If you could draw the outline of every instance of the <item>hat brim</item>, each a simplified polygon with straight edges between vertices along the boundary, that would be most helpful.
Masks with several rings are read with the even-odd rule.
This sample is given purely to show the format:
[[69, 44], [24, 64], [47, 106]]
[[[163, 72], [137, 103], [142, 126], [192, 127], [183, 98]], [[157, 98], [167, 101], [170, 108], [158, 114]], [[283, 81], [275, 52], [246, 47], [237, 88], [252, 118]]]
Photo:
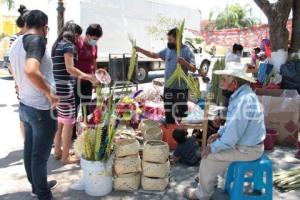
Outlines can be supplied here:
[[247, 76], [247, 75], [240, 74], [233, 72], [235, 71], [229, 70], [217, 70], [213, 72], [214, 74], [219, 75], [226, 75], [240, 78], [244, 80], [248, 81], [252, 83], [256, 83], [257, 82], [255, 78]]

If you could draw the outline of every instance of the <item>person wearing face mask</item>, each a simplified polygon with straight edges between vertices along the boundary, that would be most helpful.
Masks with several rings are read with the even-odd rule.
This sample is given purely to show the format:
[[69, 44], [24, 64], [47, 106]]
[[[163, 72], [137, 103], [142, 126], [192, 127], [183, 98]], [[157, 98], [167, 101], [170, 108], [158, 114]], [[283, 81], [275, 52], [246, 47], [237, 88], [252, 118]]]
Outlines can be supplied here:
[[[193, 53], [188, 46], [182, 44], [180, 53], [180, 57], [177, 58], [176, 51], [176, 38], [177, 28], [172, 28], [167, 34], [168, 43], [166, 48], [161, 51], [157, 53], [151, 52], [143, 49], [139, 47], [136, 47], [137, 52], [139, 52], [147, 56], [155, 59], [160, 58], [165, 62], [165, 74], [164, 72], [165, 83], [176, 69], [176, 64], [179, 63], [186, 74], [190, 71], [194, 72], [196, 71], [195, 62], [195, 58]], [[181, 81], [180, 85], [178, 80], [170, 87], [164, 86], [164, 95], [165, 121], [167, 124], [171, 124], [175, 123], [175, 119], [177, 118], [179, 119], [187, 116], [187, 109], [188, 91], [187, 86], [185, 82]]]
[[243, 46], [239, 44], [237, 44], [235, 43], [232, 48], [232, 51], [227, 54], [225, 58], [225, 63], [230, 62], [236, 62], [240, 63], [241, 62], [241, 58], [243, 49]]
[[[55, 151], [54, 155], [55, 159], [60, 160], [64, 164], [70, 164], [79, 162], [79, 159], [68, 154], [71, 147], [72, 141], [72, 134], [74, 125], [76, 121], [75, 102], [75, 96], [74, 92], [75, 78], [80, 78], [88, 81], [94, 84], [99, 83], [94, 74], [88, 74], [81, 71], [74, 66], [77, 61], [77, 53], [75, 45], [76, 39], [80, 36], [81, 32], [81, 27], [72, 21], [68, 21], [65, 25], [62, 30], [52, 48], [53, 73], [54, 75], [56, 87], [56, 93], [59, 97], [59, 100], [57, 108], [58, 112], [58, 129], [55, 138]], [[61, 150], [61, 144], [63, 144], [63, 148]]]
[[[76, 65], [76, 68], [85, 73], [90, 74], [94, 73], [97, 68], [97, 55], [98, 51], [97, 44], [98, 40], [102, 37], [103, 33], [102, 28], [99, 24], [90, 24], [87, 29], [85, 37], [80, 37], [76, 42], [76, 46], [78, 54], [78, 61]], [[93, 87], [91, 82], [82, 79], [78, 76], [75, 87], [75, 95], [76, 113], [76, 117], [79, 110], [79, 105], [86, 105], [91, 102], [92, 91]], [[74, 127], [73, 136], [75, 136], [76, 131]]]
[[52, 200], [53, 198], [51, 191], [58, 183], [54, 180], [47, 182], [47, 161], [50, 155], [51, 150], [57, 126], [56, 113], [55, 109], [58, 99], [55, 93], [55, 85], [52, 70], [52, 63], [51, 58], [46, 49], [46, 42], [45, 38], [48, 32], [48, 18], [46, 14], [39, 10], [33, 10], [29, 12], [26, 22], [27, 32], [19, 37], [13, 44], [9, 56], [15, 80], [19, 89], [20, 106], [19, 111], [20, 119], [23, 123], [25, 132], [24, 151], [24, 162], [26, 174], [32, 188], [31, 196], [36, 197], [41, 200]]
[[214, 191], [214, 187], [217, 180], [218, 175], [223, 175], [229, 165], [235, 161], [250, 161], [258, 159], [263, 154], [264, 150], [263, 142], [265, 138], [266, 131], [263, 110], [257, 96], [251, 88], [250, 83], [256, 82], [251, 73], [247, 73], [247, 66], [239, 63], [229, 62], [231, 63], [227, 63], [224, 70], [217, 70], [213, 72], [217, 75], [221, 75], [220, 86], [221, 89], [230, 91], [231, 92], [225, 125], [220, 127], [217, 134], [211, 135], [208, 139], [208, 146], [202, 149], [201, 156], [202, 158], [199, 169], [199, 181], [198, 188], [186, 188], [184, 194], [189, 199], [198, 199], [202, 200], [210, 198]]

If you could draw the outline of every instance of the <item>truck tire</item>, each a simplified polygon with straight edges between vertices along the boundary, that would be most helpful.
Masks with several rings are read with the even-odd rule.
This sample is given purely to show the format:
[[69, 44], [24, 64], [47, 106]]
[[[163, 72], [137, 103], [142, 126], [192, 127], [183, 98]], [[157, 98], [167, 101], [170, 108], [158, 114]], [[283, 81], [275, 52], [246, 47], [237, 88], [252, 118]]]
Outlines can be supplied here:
[[148, 78], [148, 74], [149, 70], [146, 66], [142, 66], [138, 68], [137, 78], [139, 82], [143, 82]]
[[210, 62], [211, 61], [205, 60], [201, 63], [200, 70], [201, 72], [207, 74], [209, 72]]

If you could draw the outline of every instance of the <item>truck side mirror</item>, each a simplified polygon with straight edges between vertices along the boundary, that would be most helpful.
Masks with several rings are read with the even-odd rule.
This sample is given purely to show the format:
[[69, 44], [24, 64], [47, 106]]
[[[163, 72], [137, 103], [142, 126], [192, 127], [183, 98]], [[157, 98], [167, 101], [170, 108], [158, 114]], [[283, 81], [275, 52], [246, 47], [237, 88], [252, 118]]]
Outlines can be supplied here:
[[199, 53], [199, 49], [195, 49], [194, 48], [193, 53], [198, 54]]
[[203, 48], [199, 47], [199, 53], [202, 53], [202, 49]]

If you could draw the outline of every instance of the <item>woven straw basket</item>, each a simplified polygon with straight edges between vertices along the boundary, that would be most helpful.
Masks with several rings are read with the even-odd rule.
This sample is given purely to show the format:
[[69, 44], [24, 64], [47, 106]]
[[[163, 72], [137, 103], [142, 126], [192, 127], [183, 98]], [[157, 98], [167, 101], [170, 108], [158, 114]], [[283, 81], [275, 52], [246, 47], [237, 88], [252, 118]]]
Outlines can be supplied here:
[[163, 163], [153, 163], [142, 161], [142, 165], [143, 175], [149, 177], [164, 178], [168, 176], [170, 171], [170, 164], [168, 160], [167, 162], [162, 164]]
[[160, 126], [159, 122], [158, 122], [151, 120], [147, 119], [143, 119], [140, 123], [139, 127], [139, 131], [140, 129], [143, 134], [147, 129], [154, 127], [160, 127]]
[[165, 190], [168, 185], [169, 181], [169, 179], [168, 177], [164, 178], [151, 178], [144, 176], [142, 176], [141, 181], [142, 186], [144, 190], [161, 191]]
[[162, 140], [162, 130], [158, 127], [152, 127], [147, 129], [143, 132], [143, 136], [145, 141], [152, 140]]
[[129, 173], [131, 174], [126, 174], [115, 177], [114, 178], [114, 182], [113, 187], [114, 185], [114, 190], [119, 191], [133, 191], [138, 190], [141, 181], [141, 177], [140, 173]]
[[114, 146], [115, 148], [115, 153], [116, 157], [123, 157], [125, 156], [138, 154], [139, 150], [139, 142], [135, 139], [126, 139], [122, 140], [117, 141]]
[[169, 154], [169, 149], [168, 144], [162, 141], [154, 140], [150, 140], [152, 141], [147, 141], [144, 146], [143, 155], [143, 160], [145, 161], [157, 163], [164, 163], [168, 160]]
[[130, 173], [139, 172], [141, 171], [141, 160], [139, 156], [138, 155], [134, 155], [120, 158], [116, 157], [114, 163], [114, 169], [116, 174], [119, 175]]

